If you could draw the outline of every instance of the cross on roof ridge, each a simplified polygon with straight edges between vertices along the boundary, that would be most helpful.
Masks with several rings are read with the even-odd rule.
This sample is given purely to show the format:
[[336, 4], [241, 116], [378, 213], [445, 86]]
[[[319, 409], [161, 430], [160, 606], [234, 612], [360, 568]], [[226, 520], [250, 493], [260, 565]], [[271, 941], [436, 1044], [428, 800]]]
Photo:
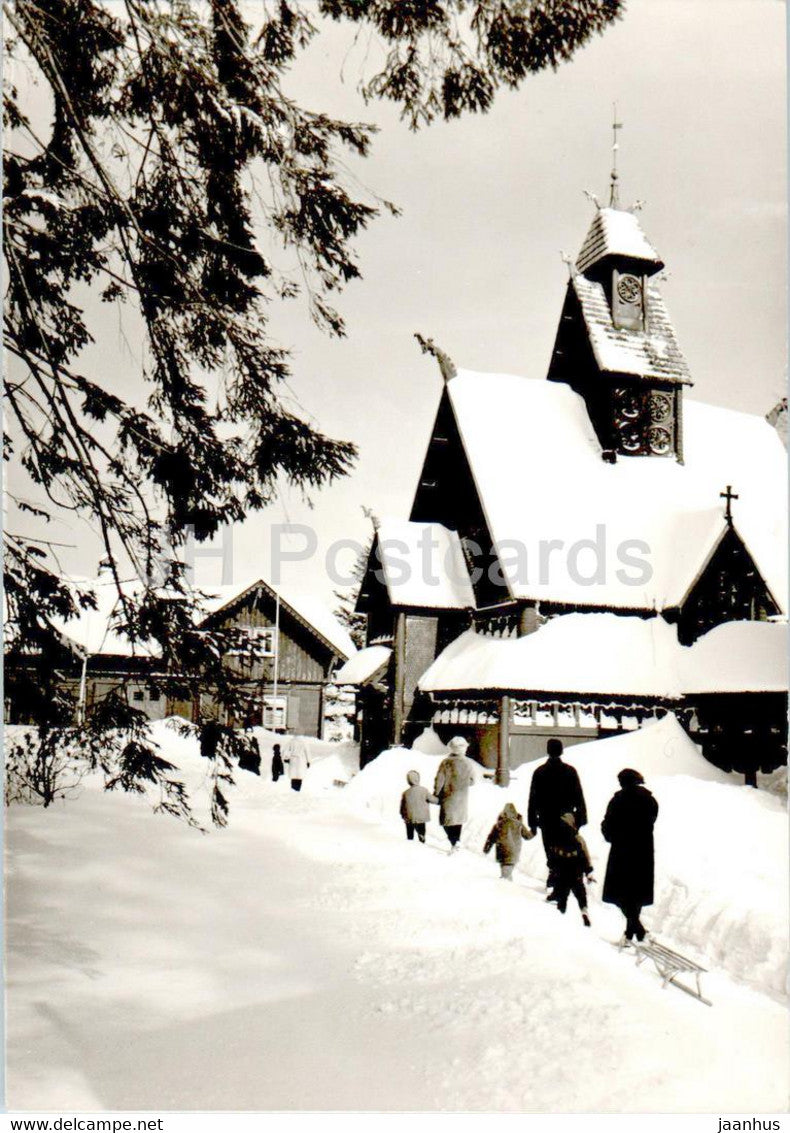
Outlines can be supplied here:
[[728, 523], [732, 525], [732, 514], [731, 505], [733, 500], [739, 499], [739, 495], [732, 492], [732, 486], [728, 484], [726, 487], [726, 491], [720, 493], [720, 498], [726, 499], [725, 518]]

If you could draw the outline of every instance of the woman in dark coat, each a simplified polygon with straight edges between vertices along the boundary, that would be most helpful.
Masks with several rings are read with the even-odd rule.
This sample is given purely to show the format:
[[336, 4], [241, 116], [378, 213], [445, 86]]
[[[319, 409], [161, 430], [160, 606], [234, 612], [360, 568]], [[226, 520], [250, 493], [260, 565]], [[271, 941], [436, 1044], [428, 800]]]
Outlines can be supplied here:
[[601, 828], [604, 837], [611, 845], [603, 889], [603, 901], [618, 906], [626, 918], [625, 940], [644, 940], [646, 931], [640, 920], [641, 908], [654, 902], [654, 854], [653, 829], [659, 809], [656, 800], [644, 784], [644, 779], [638, 771], [628, 768], [619, 773], [618, 778], [621, 788], [610, 800]]

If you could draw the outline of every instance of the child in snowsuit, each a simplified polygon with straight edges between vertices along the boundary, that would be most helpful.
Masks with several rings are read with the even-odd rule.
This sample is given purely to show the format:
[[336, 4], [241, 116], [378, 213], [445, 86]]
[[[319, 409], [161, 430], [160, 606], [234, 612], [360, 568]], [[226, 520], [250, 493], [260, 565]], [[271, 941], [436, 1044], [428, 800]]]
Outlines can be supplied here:
[[507, 803], [498, 817], [488, 836], [484, 848], [486, 855], [495, 844], [496, 846], [496, 859], [500, 866], [501, 878], [512, 880], [513, 868], [520, 858], [522, 840], [530, 840], [535, 834], [528, 828], [512, 803]]
[[588, 850], [583, 838], [577, 831], [575, 815], [564, 813], [554, 833], [552, 852], [556, 863], [555, 874], [556, 879], [555, 890], [557, 907], [560, 912], [565, 914], [569, 892], [575, 896], [581, 911], [584, 925], [590, 927], [590, 921], [587, 911], [587, 897], [584, 878], [591, 879], [593, 869]]
[[271, 769], [273, 782], [277, 782], [280, 777], [284, 775], [284, 766], [281, 754], [281, 745], [277, 743], [273, 745], [273, 753]]
[[438, 804], [439, 800], [424, 787], [420, 786], [420, 776], [417, 771], [413, 770], [407, 774], [408, 789], [402, 795], [400, 807], [400, 814], [405, 823], [407, 839], [413, 841], [415, 831], [420, 842], [424, 844], [426, 836], [426, 823], [430, 820], [429, 803]]

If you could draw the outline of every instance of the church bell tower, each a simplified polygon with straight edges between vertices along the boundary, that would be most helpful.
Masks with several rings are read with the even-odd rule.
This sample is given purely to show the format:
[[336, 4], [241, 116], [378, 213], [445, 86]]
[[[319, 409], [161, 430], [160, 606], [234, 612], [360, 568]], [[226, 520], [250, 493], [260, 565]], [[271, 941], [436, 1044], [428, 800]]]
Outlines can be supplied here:
[[609, 207], [596, 206], [596, 212], [571, 273], [547, 378], [571, 385], [584, 398], [606, 460], [639, 456], [682, 458], [682, 389], [692, 381], [660, 292], [654, 280], [665, 264], [643, 233], [634, 211], [619, 208], [616, 160], [618, 122], [614, 122], [615, 152]]

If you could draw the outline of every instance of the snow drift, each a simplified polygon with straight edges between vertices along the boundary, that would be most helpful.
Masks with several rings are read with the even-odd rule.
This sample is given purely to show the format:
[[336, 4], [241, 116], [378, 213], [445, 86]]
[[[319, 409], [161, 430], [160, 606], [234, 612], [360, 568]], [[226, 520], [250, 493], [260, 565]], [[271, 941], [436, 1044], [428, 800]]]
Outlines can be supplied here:
[[[641, 771], [661, 807], [656, 828], [656, 899], [645, 921], [656, 934], [698, 958], [707, 967], [723, 969], [738, 979], [775, 995], [785, 995], [787, 948], [787, 823], [782, 801], [771, 793], [743, 787], [739, 777], [724, 773], [708, 763], [671, 714], [635, 732], [576, 746], [566, 751], [566, 759], [580, 772], [590, 820], [582, 832], [592, 856], [598, 881], [602, 884], [608, 850], [599, 828], [608, 800], [618, 788], [617, 772], [628, 765]], [[370, 812], [397, 828], [398, 806], [408, 770], [418, 770], [423, 784], [431, 789], [442, 755], [395, 747], [382, 753], [350, 782], [343, 795], [352, 809]], [[526, 816], [533, 764], [519, 766], [507, 791], [495, 786], [478, 767], [477, 783], [470, 791], [470, 818], [464, 828], [463, 845], [481, 851], [486, 835], [506, 800]], [[545, 880], [547, 870], [540, 837], [524, 844], [518, 870], [536, 880]], [[616, 910], [598, 905], [593, 887], [593, 915], [619, 934], [622, 922]], [[435, 842], [444, 838], [434, 809], [429, 829]]]

